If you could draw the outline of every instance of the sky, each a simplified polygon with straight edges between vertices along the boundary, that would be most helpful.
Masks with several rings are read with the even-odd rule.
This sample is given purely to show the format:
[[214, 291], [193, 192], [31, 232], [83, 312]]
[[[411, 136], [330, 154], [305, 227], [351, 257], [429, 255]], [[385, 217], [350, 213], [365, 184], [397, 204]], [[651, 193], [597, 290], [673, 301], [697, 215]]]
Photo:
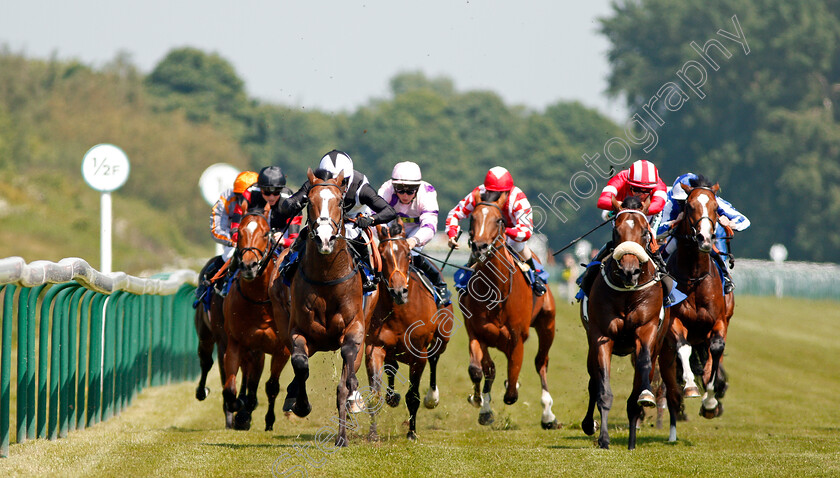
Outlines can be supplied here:
[[232, 64], [245, 85], [248, 95], [270, 103], [332, 112], [351, 111], [375, 98], [389, 98], [389, 80], [402, 71], [421, 71], [431, 77], [444, 76], [453, 79], [457, 91], [489, 90], [499, 94], [508, 105], [524, 105], [537, 111], [559, 101], [577, 100], [622, 123], [627, 116], [623, 101], [606, 96], [608, 65], [606, 58], [608, 40], [598, 33], [598, 17], [610, 15], [609, 0], [572, 1], [558, 0], [433, 0], [417, 1], [397, 0], [261, 1], [178, 0], [110, 1], [94, 0], [4, 0], [0, 22], [0, 45], [31, 58], [75, 59], [98, 68], [125, 51], [141, 72], [148, 73], [174, 48], [187, 46], [217, 53]]

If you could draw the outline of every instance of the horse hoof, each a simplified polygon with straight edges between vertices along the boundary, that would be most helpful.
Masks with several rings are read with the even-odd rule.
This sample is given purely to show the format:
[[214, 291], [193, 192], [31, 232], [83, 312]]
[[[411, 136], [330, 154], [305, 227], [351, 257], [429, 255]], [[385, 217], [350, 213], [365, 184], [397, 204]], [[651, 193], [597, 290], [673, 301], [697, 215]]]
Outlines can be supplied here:
[[644, 407], [649, 407], [651, 408], [656, 406], [656, 402], [653, 393], [648, 390], [643, 390], [640, 395], [637, 401], [637, 405]]
[[603, 449], [609, 449], [609, 439], [603, 439], [599, 438], [598, 443], [600, 448]]
[[311, 411], [311, 406], [308, 402], [301, 404], [301, 402], [296, 401], [292, 411], [296, 416], [301, 417], [305, 417], [309, 415]]
[[379, 442], [380, 438], [377, 432], [373, 431], [375, 432], [370, 432], [367, 437], [368, 442]]
[[202, 401], [207, 398], [210, 392], [210, 390], [207, 386], [203, 388], [197, 388], [196, 391], [196, 395], [195, 395], [197, 400]]
[[478, 421], [480, 425], [488, 426], [494, 423], [494, 416], [492, 411], [488, 411], [490, 412], [483, 412], [479, 414], [479, 418]]
[[434, 409], [439, 403], [439, 393], [437, 388], [433, 388], [435, 389], [430, 389], [424, 398], [424, 404], [425, 408], [430, 409]]
[[282, 411], [287, 413], [292, 411], [294, 408], [296, 401], [296, 397], [293, 397], [287, 396], [284, 402], [282, 407]]
[[505, 404], [510, 405], [515, 404], [518, 399], [518, 393], [514, 393], [510, 395], [506, 393], [504, 397], [503, 396], [503, 401]]
[[711, 409], [707, 409], [701, 406], [700, 413], [701, 416], [707, 419], [712, 419], [721, 416], [723, 413], [723, 407], [722, 402], [718, 402], [716, 406]]
[[482, 404], [481, 401], [482, 403], [481, 397], [478, 397], [478, 399], [473, 395], [469, 395], [467, 398], [468, 403], [472, 405], [472, 406], [476, 408], [480, 408]]
[[234, 429], [239, 430], [249, 430], [251, 426], [251, 416], [248, 414], [237, 413], [234, 420]]
[[684, 398], [697, 398], [701, 396], [699, 390], [696, 386], [692, 386], [684, 389], [683, 394]]
[[595, 432], [596, 426], [594, 420], [584, 419], [581, 423], [581, 427], [583, 432], [588, 436], [592, 436]]
[[410, 441], [415, 442], [417, 441], [417, 437], [415, 431], [411, 431], [411, 429], [407, 434], [407, 439]]
[[394, 391], [386, 391], [386, 398], [385, 400], [388, 405], [393, 408], [398, 406], [400, 402], [401, 398], [400, 394]]
[[560, 429], [562, 426], [556, 419], [550, 422], [541, 422], [541, 426], [543, 430], [549, 430]]

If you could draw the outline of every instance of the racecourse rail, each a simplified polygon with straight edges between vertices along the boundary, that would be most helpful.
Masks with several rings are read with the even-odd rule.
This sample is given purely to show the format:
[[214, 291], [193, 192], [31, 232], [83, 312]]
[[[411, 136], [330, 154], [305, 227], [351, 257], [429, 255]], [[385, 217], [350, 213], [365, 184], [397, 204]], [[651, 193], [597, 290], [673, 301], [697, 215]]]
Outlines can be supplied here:
[[[147, 279], [130, 276], [121, 272], [102, 275], [81, 258], [66, 258], [58, 262], [36, 261], [27, 265], [21, 257], [0, 259], [0, 292], [2, 296], [2, 355], [0, 359], [0, 457], [8, 457], [10, 438], [11, 364], [13, 348], [17, 351], [16, 386], [16, 443], [37, 438], [55, 439], [65, 437], [69, 431], [88, 427], [117, 415], [128, 406], [143, 388], [191, 379], [199, 373], [198, 363], [194, 358], [198, 338], [194, 332], [192, 304], [197, 277], [196, 272], [187, 270], [159, 274]], [[16, 348], [12, 332], [15, 315], [17, 319]]]

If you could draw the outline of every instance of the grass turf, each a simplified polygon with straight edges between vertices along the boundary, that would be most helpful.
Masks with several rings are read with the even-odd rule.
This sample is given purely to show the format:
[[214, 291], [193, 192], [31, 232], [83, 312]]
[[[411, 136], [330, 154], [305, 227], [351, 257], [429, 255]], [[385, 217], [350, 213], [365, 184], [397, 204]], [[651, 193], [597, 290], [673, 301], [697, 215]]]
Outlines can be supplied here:
[[[308, 387], [314, 410], [308, 418], [279, 416], [273, 432], [262, 431], [266, 403], [263, 390], [250, 432], [224, 430], [219, 380], [215, 367], [208, 383], [213, 392], [203, 403], [194, 399], [195, 382], [146, 389], [121, 416], [58, 441], [37, 440], [11, 446], [10, 458], [0, 459], [0, 476], [284, 476], [365, 476], [618, 476], [840, 476], [840, 408], [836, 407], [840, 386], [835, 367], [840, 360], [840, 308], [837, 303], [739, 296], [727, 342], [725, 361], [730, 379], [723, 416], [709, 421], [698, 416], [699, 399], [687, 402], [688, 422], [678, 423], [678, 443], [667, 443], [667, 428], [654, 429], [650, 415], [638, 435], [637, 450], [626, 451], [628, 434], [625, 407], [633, 372], [628, 358], [613, 357], [612, 384], [615, 397], [610, 426], [611, 450], [602, 450], [579, 429], [586, 405], [585, 334], [574, 305], [558, 304], [557, 333], [550, 355], [549, 385], [554, 401], [553, 411], [564, 428], [545, 432], [539, 425], [541, 411], [539, 379], [532, 365], [538, 339], [533, 332], [526, 345], [519, 401], [510, 407], [501, 403], [506, 362], [501, 352], [490, 351], [497, 365], [497, 382], [492, 393], [496, 422], [488, 428], [477, 425], [478, 412], [465, 401], [472, 388], [467, 372], [468, 356], [465, 330], [457, 330], [439, 365], [440, 404], [435, 410], [419, 409], [417, 443], [406, 441], [408, 415], [404, 404], [405, 386], [397, 386], [404, 399], [397, 409], [386, 407], [379, 413], [379, 443], [365, 441], [369, 421], [366, 415], [357, 415], [358, 429], [350, 432], [349, 448], [320, 450], [314, 438], [318, 430], [335, 430], [335, 388], [341, 359], [334, 353], [319, 353], [311, 359], [312, 372]], [[293, 374], [289, 365], [281, 376], [281, 384], [288, 384]], [[360, 384], [367, 384], [366, 374], [360, 370]], [[422, 393], [428, 386], [428, 372], [423, 379]]]

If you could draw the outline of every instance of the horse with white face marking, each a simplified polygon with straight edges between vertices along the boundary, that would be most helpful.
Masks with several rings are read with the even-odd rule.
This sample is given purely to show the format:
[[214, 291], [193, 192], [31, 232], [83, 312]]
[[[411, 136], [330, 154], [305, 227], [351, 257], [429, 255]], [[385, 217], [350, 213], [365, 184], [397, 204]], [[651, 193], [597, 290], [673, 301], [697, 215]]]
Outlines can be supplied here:
[[601, 272], [593, 284], [589, 296], [581, 302], [581, 319], [588, 338], [589, 405], [581, 427], [588, 436], [594, 434], [596, 426], [593, 416], [596, 402], [601, 416], [599, 443], [600, 448], [609, 448], [608, 415], [614, 401], [610, 385], [610, 367], [612, 355], [632, 355], [635, 372], [632, 392], [627, 401], [627, 414], [629, 421], [628, 449], [635, 449], [637, 429], [643, 406], [654, 407], [655, 402], [650, 383], [653, 379], [655, 363], [669, 325], [669, 314], [663, 307], [663, 292], [659, 272], [646, 251], [652, 238], [652, 233], [646, 217], [650, 199], [642, 203], [634, 196], [630, 196], [621, 205], [613, 197], [613, 207], [616, 212], [613, 233], [616, 246], [612, 254], [601, 264]]
[[[669, 441], [676, 441], [676, 415], [680, 409], [683, 396], [688, 398], [700, 396], [689, 362], [689, 358], [693, 347], [705, 359], [702, 383], [705, 388], [700, 414], [709, 419], [720, 415], [723, 409], [720, 401], [727, 387], [722, 367], [722, 361], [728, 325], [734, 310], [734, 297], [732, 293], [724, 295], [720, 274], [710, 255], [715, 240], [714, 231], [719, 218], [716, 194], [719, 189], [718, 185], [705, 184], [695, 187], [679, 184], [688, 194], [682, 219], [677, 224], [674, 235], [677, 242], [677, 250], [669, 260], [669, 269], [681, 291], [687, 295], [687, 299], [671, 308], [673, 320], [666, 344], [660, 357], [660, 367], [667, 390], [666, 395], [670, 416], [670, 430]], [[683, 391], [679, 388], [677, 378], [677, 359], [682, 367], [682, 379], [685, 383]]]

